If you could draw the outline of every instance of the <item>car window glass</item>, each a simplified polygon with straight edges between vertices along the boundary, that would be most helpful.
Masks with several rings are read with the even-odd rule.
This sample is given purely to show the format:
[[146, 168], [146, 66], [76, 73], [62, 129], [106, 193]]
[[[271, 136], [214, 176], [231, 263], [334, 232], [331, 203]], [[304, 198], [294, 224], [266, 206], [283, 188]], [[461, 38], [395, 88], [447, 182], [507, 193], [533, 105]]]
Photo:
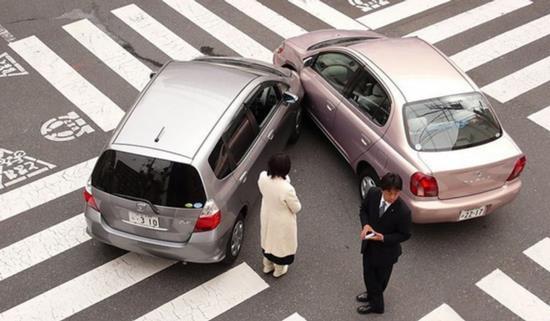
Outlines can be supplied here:
[[359, 67], [358, 63], [346, 55], [339, 53], [325, 53], [319, 55], [314, 63], [313, 68], [315, 70], [332, 85], [335, 89], [341, 93], [343, 92], [346, 86], [352, 79]]
[[222, 138], [221, 138], [216, 145], [214, 149], [210, 155], [208, 159], [210, 165], [216, 176], [221, 179], [228, 175], [232, 170], [232, 165], [230, 156], [224, 142]]
[[273, 109], [279, 103], [281, 99], [281, 95], [279, 90], [277, 86], [274, 84], [262, 88], [254, 95], [250, 101], [246, 103], [247, 107], [253, 114], [259, 127], [263, 128], [270, 113]]
[[347, 97], [354, 105], [358, 107], [360, 111], [364, 113], [376, 123], [381, 126], [385, 125], [389, 117], [391, 102], [388, 95], [376, 79], [366, 72], [364, 72], [359, 78]]

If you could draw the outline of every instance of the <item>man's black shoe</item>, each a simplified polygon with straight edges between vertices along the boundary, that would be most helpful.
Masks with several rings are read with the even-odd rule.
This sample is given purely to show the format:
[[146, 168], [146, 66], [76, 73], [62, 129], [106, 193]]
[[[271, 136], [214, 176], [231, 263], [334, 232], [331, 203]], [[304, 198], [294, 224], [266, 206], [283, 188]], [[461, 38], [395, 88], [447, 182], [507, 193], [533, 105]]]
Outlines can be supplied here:
[[359, 302], [367, 303], [368, 301], [368, 294], [367, 292], [363, 292], [356, 296], [356, 300]]
[[366, 305], [358, 306], [357, 311], [360, 314], [367, 314], [374, 313], [381, 314], [385, 311], [381, 310], [376, 310], [369, 304]]

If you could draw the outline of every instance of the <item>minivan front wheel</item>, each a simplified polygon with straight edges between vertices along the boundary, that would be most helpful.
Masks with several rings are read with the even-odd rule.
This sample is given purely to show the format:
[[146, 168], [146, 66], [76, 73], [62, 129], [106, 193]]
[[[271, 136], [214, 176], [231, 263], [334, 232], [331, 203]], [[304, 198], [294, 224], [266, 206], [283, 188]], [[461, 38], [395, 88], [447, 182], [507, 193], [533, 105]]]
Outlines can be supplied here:
[[242, 214], [239, 214], [232, 229], [230, 237], [227, 243], [226, 250], [226, 254], [223, 263], [228, 264], [232, 264], [236, 259], [240, 252], [244, 238], [244, 231], [245, 227], [244, 222], [244, 218]]
[[293, 144], [297, 142], [301, 134], [302, 129], [303, 117], [303, 112], [302, 107], [299, 107], [299, 108], [296, 112], [293, 130], [288, 142], [289, 144]]
[[363, 200], [365, 199], [368, 192], [372, 187], [376, 187], [379, 183], [379, 179], [376, 173], [372, 168], [368, 167], [367, 167], [360, 172], [359, 177], [359, 187], [361, 199]]

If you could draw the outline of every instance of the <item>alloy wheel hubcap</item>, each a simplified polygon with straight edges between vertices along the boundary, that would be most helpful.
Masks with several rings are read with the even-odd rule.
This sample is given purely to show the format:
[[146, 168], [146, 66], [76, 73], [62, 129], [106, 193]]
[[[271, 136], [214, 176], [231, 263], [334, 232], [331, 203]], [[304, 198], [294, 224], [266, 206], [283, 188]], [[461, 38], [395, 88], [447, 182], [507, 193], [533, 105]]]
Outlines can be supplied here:
[[238, 221], [235, 226], [233, 230], [231, 244], [231, 253], [234, 257], [235, 256], [239, 253], [242, 243], [244, 231], [244, 225], [242, 221]]
[[365, 198], [369, 189], [376, 186], [376, 184], [373, 179], [369, 176], [364, 176], [361, 182], [361, 195], [362, 199], [366, 199]]

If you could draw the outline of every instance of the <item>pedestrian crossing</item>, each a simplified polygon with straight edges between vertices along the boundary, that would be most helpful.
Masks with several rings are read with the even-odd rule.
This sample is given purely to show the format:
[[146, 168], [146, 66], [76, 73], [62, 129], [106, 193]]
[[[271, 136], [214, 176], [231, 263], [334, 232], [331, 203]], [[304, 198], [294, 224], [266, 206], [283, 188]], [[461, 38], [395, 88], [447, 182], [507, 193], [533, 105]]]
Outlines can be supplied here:
[[[132, 253], [127, 253], [0, 313], [0, 321], [44, 319], [59, 320], [69, 317], [117, 294], [174, 265], [175, 261], [145, 257]], [[272, 9], [269, 2], [248, 0], [224, 0], [239, 13], [272, 32], [274, 37], [287, 38], [308, 32], [296, 17], [308, 14], [334, 28], [374, 30], [390, 26], [448, 5], [457, 5], [457, 0], [406, 0], [385, 6], [355, 19], [320, 0], [287, 0], [297, 11], [286, 16]], [[113, 130], [124, 115], [123, 109], [114, 103], [115, 99], [104, 94], [36, 35], [8, 43], [10, 47], [48, 83], [106, 133]], [[246, 264], [242, 263], [144, 314], [138, 320], [210, 320], [269, 288], [268, 284]], [[86, 233], [84, 214], [77, 214], [70, 218], [0, 249], [0, 282], [10, 278], [90, 240]], [[270, 62], [273, 48], [266, 47], [266, 41], [233, 26], [223, 14], [217, 14], [204, 2], [181, 0], [164, 0], [158, 4], [172, 19], [184, 19], [195, 25], [208, 37], [216, 39], [236, 54]], [[153, 70], [129, 52], [89, 19], [82, 19], [62, 26], [59, 36], [70, 37], [76, 46], [81, 46], [95, 56], [107, 69], [139, 91], [146, 85]], [[65, 196], [83, 187], [97, 159], [93, 158], [0, 194], [0, 223]], [[550, 14], [532, 20], [456, 53], [450, 58], [466, 72], [488, 64], [547, 36], [550, 29]], [[201, 55], [201, 51], [192, 45], [188, 34], [169, 29], [163, 22], [133, 2], [109, 11], [147, 44], [158, 49], [170, 59], [189, 60]], [[472, 33], [486, 24], [534, 5], [531, 0], [494, 0], [480, 2], [479, 6], [404, 35], [421, 37], [434, 45], [460, 34]], [[543, 320], [549, 306], [501, 271], [497, 269], [475, 284], [478, 288], [524, 320]], [[481, 90], [504, 104], [550, 82], [550, 56], [485, 85]], [[550, 272], [550, 239], [546, 238], [523, 253]], [[425, 316], [422, 321], [445, 320], [463, 320], [451, 306], [444, 304]], [[550, 106], [529, 116], [530, 120], [550, 130]], [[519, 293], [522, 301], [512, 302], [507, 295], [511, 291]], [[306, 320], [296, 312], [284, 320]]]

